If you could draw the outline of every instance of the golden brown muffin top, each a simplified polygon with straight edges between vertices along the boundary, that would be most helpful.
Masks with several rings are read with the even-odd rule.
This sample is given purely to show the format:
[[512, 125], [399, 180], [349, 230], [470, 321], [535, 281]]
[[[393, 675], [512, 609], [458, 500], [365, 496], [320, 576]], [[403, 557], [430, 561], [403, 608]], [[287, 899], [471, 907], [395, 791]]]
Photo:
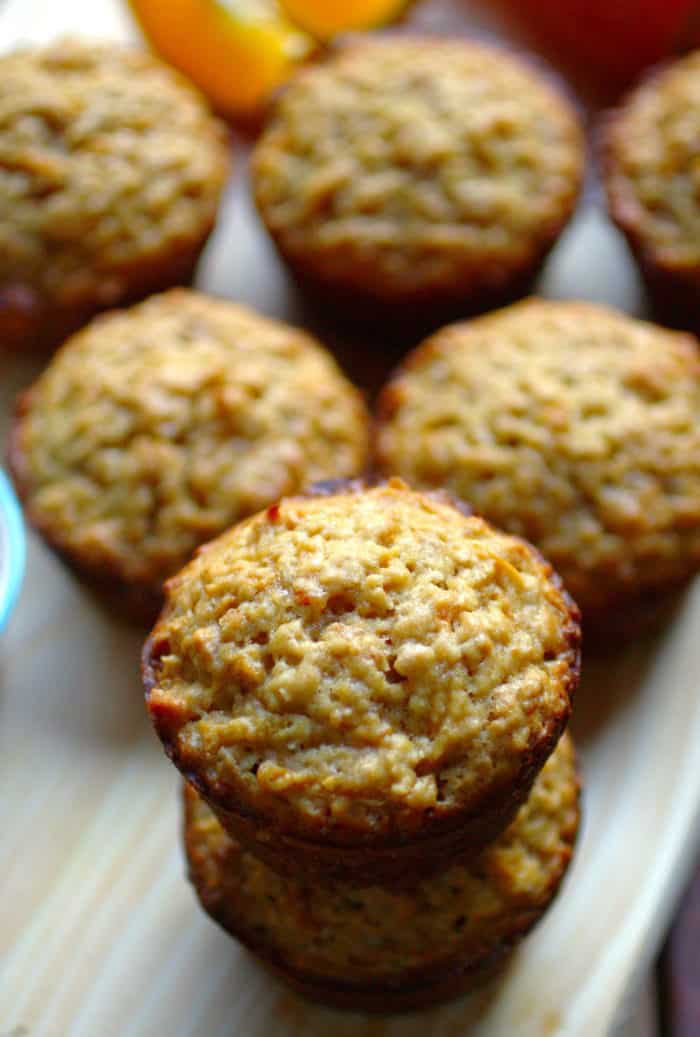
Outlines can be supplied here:
[[697, 141], [700, 134], [700, 51], [696, 51], [649, 76], [630, 94], [608, 120], [603, 137], [603, 152], [606, 171], [606, 187], [613, 216], [630, 235], [648, 258], [662, 267], [682, 271], [700, 265], [700, 164], [697, 153]]
[[65, 306], [97, 302], [107, 306], [121, 291], [120, 277], [129, 275], [130, 266], [197, 239], [211, 226], [229, 166], [225, 130], [211, 115], [202, 98], [184, 80], [149, 53], [110, 44], [62, 40], [45, 47], [16, 51], [0, 57], [0, 290], [18, 287]]
[[484, 958], [528, 929], [550, 904], [569, 863], [579, 823], [578, 784], [573, 743], [565, 735], [535, 782], [529, 798], [507, 830], [479, 856], [453, 864], [410, 887], [373, 885], [361, 888], [340, 883], [325, 883], [290, 870], [284, 877], [244, 850], [225, 832], [208, 806], [189, 785], [185, 790], [186, 821], [185, 840], [192, 876], [204, 906], [218, 919], [296, 971], [358, 981], [371, 981], [409, 969], [430, 968], [457, 955], [467, 963]]
[[255, 196], [266, 223], [284, 252], [327, 281], [368, 281], [377, 293], [390, 299], [434, 287], [440, 289], [469, 270], [487, 279], [530, 262], [569, 216], [579, 189], [582, 172], [582, 139], [578, 122], [564, 101], [540, 75], [506, 53], [466, 41], [408, 38], [368, 41], [345, 48], [324, 63], [298, 73], [285, 90], [255, 150], [252, 171]]
[[381, 395], [379, 405], [378, 455], [380, 466], [424, 487], [446, 487], [493, 522], [532, 541], [553, 564], [583, 611], [603, 609], [618, 597], [681, 580], [700, 564], [700, 357], [694, 337], [671, 332], [601, 306], [578, 302], [557, 302], [532, 299], [480, 319], [443, 328], [412, 353]]
[[442, 497], [415, 493], [398, 481], [368, 489], [356, 484], [327, 495], [288, 499], [229, 531], [208, 546], [167, 587], [166, 608], [151, 637], [147, 686], [150, 713], [177, 765], [215, 804], [274, 822], [293, 834], [343, 841], [391, 833], [407, 836], [467, 811], [520, 781], [524, 764], [553, 740], [568, 716], [577, 674], [578, 627], [555, 577], [530, 546], [460, 512]]
[[335, 474], [354, 475], [363, 470], [368, 450], [368, 420], [361, 396], [340, 373], [331, 356], [310, 336], [286, 324], [262, 316], [241, 305], [186, 290], [172, 290], [126, 310], [103, 316], [69, 340], [20, 402], [13, 451], [15, 472], [31, 517], [50, 540], [87, 565], [117, 572], [122, 579], [155, 585], [181, 567], [199, 544], [286, 493]]

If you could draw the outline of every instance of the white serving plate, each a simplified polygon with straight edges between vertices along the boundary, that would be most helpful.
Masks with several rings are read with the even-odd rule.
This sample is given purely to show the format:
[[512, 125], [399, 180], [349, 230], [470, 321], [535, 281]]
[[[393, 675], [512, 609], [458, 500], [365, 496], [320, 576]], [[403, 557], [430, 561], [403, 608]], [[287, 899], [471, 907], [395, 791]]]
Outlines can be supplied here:
[[[623, 1018], [637, 983], [658, 947], [697, 845], [700, 812], [700, 582], [686, 594], [665, 633], [618, 656], [586, 661], [574, 725], [582, 753], [585, 784], [585, 822], [574, 865], [556, 905], [520, 950], [499, 987], [430, 1012], [384, 1019], [338, 1014], [308, 1005], [276, 983], [202, 914], [186, 882], [179, 845], [179, 781], [147, 726], [137, 673], [141, 635], [109, 618], [31, 534], [23, 599], [0, 641], [0, 871], [0, 1037], [297, 1037], [463, 1037], [608, 1037]], [[200, 273], [200, 287], [250, 302], [271, 314], [299, 316], [293, 293], [254, 217], [246, 192], [244, 161], [239, 167]], [[541, 284], [543, 294], [604, 300], [638, 313], [643, 302], [639, 284], [619, 239], [590, 198], [552, 256]], [[118, 1], [0, 0], [0, 46], [7, 48], [20, 39], [45, 39], [63, 30], [117, 36], [131, 31]], [[1, 357], [0, 441], [4, 441], [14, 392], [33, 376], [37, 365], [29, 359]]]

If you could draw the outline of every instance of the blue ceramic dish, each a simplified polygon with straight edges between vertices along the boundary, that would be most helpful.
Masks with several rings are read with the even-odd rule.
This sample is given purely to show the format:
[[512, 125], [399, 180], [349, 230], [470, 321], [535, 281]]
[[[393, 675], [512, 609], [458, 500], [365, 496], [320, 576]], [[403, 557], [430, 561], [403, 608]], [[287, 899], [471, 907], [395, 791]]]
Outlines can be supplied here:
[[4, 472], [0, 468], [0, 632], [3, 630], [16, 603], [24, 574], [26, 551], [26, 545], [23, 520], [18, 501]]

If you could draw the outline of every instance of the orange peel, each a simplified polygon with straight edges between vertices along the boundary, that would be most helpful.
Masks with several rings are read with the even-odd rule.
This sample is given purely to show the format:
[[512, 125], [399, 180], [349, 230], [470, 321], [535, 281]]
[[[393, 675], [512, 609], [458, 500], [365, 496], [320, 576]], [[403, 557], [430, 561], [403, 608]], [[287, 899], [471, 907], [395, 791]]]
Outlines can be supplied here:
[[291, 23], [273, 0], [167, 0], [129, 0], [130, 6], [145, 36], [159, 55], [184, 74], [207, 95], [214, 107], [224, 115], [237, 119], [257, 118], [274, 91], [287, 80], [297, 65], [311, 55], [315, 46], [311, 37]]
[[403, 12], [407, 5], [407, 0], [280, 0], [280, 4], [286, 14], [295, 24], [320, 40], [328, 40], [343, 32], [362, 31], [378, 27], [397, 19]]

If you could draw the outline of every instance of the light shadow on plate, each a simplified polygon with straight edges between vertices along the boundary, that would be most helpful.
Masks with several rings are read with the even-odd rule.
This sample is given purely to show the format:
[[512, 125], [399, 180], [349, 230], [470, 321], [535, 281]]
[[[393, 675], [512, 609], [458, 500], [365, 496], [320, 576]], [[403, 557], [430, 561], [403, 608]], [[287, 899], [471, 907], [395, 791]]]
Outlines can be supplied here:
[[617, 648], [599, 641], [592, 642], [584, 636], [584, 645], [581, 683], [575, 699], [571, 728], [574, 737], [582, 744], [594, 737], [601, 728], [608, 724], [617, 712], [632, 705], [662, 641], [676, 616], [682, 608], [687, 591], [682, 591], [662, 602], [657, 614], [657, 622], [649, 631]]
[[[245, 988], [257, 988], [254, 1011], [246, 1012], [246, 1037], [330, 1037], [409, 1037], [462, 1037], [478, 1022], [498, 994], [502, 978], [496, 978], [475, 992], [430, 1009], [391, 1015], [370, 1015], [330, 1009], [306, 1000], [288, 988], [250, 955], [246, 953], [235, 961], [234, 969], [248, 973]], [[229, 971], [226, 978], [226, 988], [240, 988], [240, 976]]]
[[599, 730], [607, 724], [618, 710], [623, 709], [634, 696], [643, 679], [653, 656], [653, 645], [646, 643], [603, 655], [588, 655], [584, 652], [581, 683], [576, 695], [571, 724], [571, 730], [577, 742], [584, 743], [594, 737]]
[[132, 748], [139, 739], [151, 736], [140, 683], [140, 653], [145, 633], [112, 619], [94, 605], [91, 595], [64, 569], [59, 561], [35, 541], [30, 552], [27, 577], [20, 605], [0, 649], [0, 722], [14, 730], [19, 739], [31, 737], [32, 741], [59, 734], [71, 740], [103, 743], [104, 749]]

